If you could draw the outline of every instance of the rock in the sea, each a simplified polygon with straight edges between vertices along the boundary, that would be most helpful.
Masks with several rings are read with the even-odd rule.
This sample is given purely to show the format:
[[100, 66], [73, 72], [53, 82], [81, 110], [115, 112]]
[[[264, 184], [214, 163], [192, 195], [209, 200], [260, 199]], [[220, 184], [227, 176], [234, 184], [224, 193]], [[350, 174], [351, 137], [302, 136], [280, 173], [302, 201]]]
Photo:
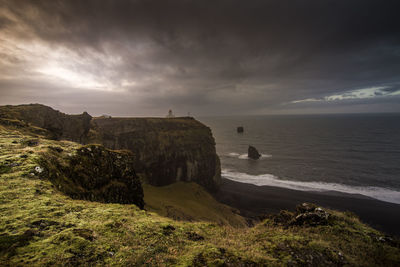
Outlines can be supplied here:
[[237, 133], [243, 133], [244, 131], [244, 127], [243, 126], [239, 126], [238, 128], [237, 126]]
[[44, 170], [41, 175], [47, 178], [61, 191], [75, 199], [80, 199], [110, 203], [135, 204], [142, 209], [144, 208], [143, 192], [140, 180], [137, 176], [133, 167], [133, 157], [131, 151], [115, 151], [109, 150], [100, 145], [88, 145], [81, 148], [71, 155], [64, 153], [60, 153], [50, 149], [41, 157], [41, 164]]
[[249, 146], [248, 151], [248, 156], [249, 158], [257, 160], [258, 159], [262, 156], [261, 155], [257, 150], [255, 147], [251, 146]]

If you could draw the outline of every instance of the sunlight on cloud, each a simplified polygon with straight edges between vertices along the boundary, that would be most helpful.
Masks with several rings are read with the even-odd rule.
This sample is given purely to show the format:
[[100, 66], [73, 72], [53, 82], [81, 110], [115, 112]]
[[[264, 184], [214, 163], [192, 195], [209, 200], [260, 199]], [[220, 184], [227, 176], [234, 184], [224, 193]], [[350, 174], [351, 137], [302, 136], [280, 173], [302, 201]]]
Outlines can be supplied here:
[[70, 86], [80, 88], [86, 89], [101, 90], [113, 90], [109, 89], [107, 84], [103, 84], [95, 80], [95, 78], [88, 76], [88, 74], [82, 74], [75, 71], [70, 70], [57, 65], [58, 64], [50, 64], [46, 66], [37, 70], [37, 72], [47, 76], [47, 78], [53, 79], [61, 83], [65, 83]]
[[[0, 61], [0, 67], [3, 71], [0, 75], [0, 79], [32, 79], [73, 88], [79, 89], [103, 91], [124, 91], [124, 86], [117, 86], [118, 83], [113, 81], [108, 74], [112, 71], [114, 66], [120, 63], [118, 59], [111, 56], [103, 55], [98, 55], [88, 52], [86, 58], [69, 49], [61, 47], [53, 47], [38, 41], [27, 42], [20, 39], [11, 38], [4, 33], [0, 33], [0, 38], [1, 42], [0, 47], [3, 57]], [[20, 71], [14, 71], [13, 75], [7, 74], [9, 68], [20, 69]], [[130, 87], [134, 82], [130, 81]]]
[[367, 99], [387, 96], [391, 96], [400, 95], [400, 90], [395, 91], [385, 90], [391, 88], [387, 86], [381, 86], [379, 87], [373, 87], [367, 88], [348, 91], [341, 94], [337, 94], [323, 97], [324, 98], [311, 98], [299, 100], [291, 101], [292, 104], [308, 102], [315, 102], [336, 101], [356, 99]]

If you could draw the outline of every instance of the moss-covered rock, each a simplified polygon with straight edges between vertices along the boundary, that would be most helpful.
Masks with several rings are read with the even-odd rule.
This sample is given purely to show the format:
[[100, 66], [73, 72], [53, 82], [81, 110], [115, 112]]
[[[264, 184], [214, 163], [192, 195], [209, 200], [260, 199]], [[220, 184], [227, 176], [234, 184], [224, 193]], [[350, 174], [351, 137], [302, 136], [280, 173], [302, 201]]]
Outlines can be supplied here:
[[47, 178], [60, 190], [73, 198], [112, 203], [135, 204], [141, 208], [144, 207], [142, 186], [133, 168], [133, 157], [131, 152], [127, 151], [115, 151], [109, 150], [100, 145], [88, 145], [77, 149], [75, 153], [65, 153], [60, 150], [50, 148], [44, 153], [39, 161], [41, 167], [45, 169], [39, 175]]

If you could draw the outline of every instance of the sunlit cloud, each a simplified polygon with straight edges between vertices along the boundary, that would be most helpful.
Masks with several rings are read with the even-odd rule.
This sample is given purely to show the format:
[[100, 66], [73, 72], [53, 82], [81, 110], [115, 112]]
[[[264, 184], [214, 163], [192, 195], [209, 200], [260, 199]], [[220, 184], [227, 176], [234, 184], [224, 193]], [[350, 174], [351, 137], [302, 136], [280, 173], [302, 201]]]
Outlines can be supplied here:
[[[10, 37], [3, 33], [0, 36], [1, 43], [0, 50], [3, 56], [0, 60], [0, 67], [3, 71], [0, 74], [0, 79], [16, 79], [35, 80], [54, 85], [89, 90], [114, 91], [114, 92], [123, 91], [126, 85], [132, 86], [134, 82], [130, 80], [128, 85], [125, 81], [112, 80], [112, 72], [114, 67], [121, 63], [121, 58], [114, 56], [108, 56], [104, 54], [98, 55], [92, 51], [85, 51], [86, 57], [83, 57], [81, 53], [76, 52], [64, 47], [56, 47], [40, 41], [26, 41], [22, 39]], [[25, 71], [11, 71], [10, 67], [22, 69]]]
[[354, 90], [347, 91], [341, 94], [336, 94], [327, 96], [320, 98], [310, 98], [292, 101], [290, 103], [294, 104], [298, 103], [313, 102], [336, 101], [348, 100], [363, 99], [369, 99], [374, 98], [400, 95], [400, 89], [396, 90], [391, 90], [391, 87], [387, 86], [381, 86], [379, 87], [373, 87]]
[[56, 65], [54, 66], [49, 65], [44, 67], [37, 70], [37, 72], [42, 74], [50, 79], [53, 78], [57, 82], [61, 83], [65, 83], [72, 87], [76, 87], [89, 89], [100, 90], [108, 90], [108, 84], [103, 84], [99, 82], [93, 77], [87, 77], [87, 75], [78, 72], [72, 71], [62, 67]]

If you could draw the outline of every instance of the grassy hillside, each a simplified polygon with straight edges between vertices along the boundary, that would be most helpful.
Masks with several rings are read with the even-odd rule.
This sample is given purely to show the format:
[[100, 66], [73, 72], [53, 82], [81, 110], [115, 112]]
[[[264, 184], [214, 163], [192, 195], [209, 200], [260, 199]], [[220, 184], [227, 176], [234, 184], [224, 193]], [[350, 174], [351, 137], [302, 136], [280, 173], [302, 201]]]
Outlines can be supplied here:
[[143, 185], [144, 195], [144, 199], [146, 204], [145, 208], [162, 216], [169, 217], [176, 220], [187, 221], [205, 221], [214, 222], [220, 225], [229, 225], [237, 227], [244, 227], [247, 225], [246, 221], [242, 216], [238, 215], [239, 211], [218, 202], [206, 191], [202, 187], [195, 183], [179, 182], [168, 186], [158, 187], [152, 186], [147, 184]]
[[[0, 126], [0, 266], [74, 265], [123, 266], [131, 265], [226, 266], [292, 265], [333, 266], [349, 265], [362, 266], [395, 266], [400, 264], [400, 253], [399, 244], [360, 222], [355, 215], [331, 211], [328, 224], [315, 226], [299, 226], [286, 223], [295, 215], [286, 212], [270, 217], [254, 227], [245, 227], [241, 226], [242, 219], [228, 208], [217, 203], [197, 185], [181, 183], [161, 188], [157, 188], [145, 185], [144, 190], [148, 212], [130, 204], [109, 204], [72, 199], [57, 190], [49, 181], [40, 178], [38, 166], [38, 157], [51, 146], [61, 147], [64, 151], [72, 153], [81, 146], [72, 142], [52, 141], [22, 133], [16, 128]], [[165, 215], [187, 220], [173, 220]], [[174, 212], [169, 213], [171, 206]]]

